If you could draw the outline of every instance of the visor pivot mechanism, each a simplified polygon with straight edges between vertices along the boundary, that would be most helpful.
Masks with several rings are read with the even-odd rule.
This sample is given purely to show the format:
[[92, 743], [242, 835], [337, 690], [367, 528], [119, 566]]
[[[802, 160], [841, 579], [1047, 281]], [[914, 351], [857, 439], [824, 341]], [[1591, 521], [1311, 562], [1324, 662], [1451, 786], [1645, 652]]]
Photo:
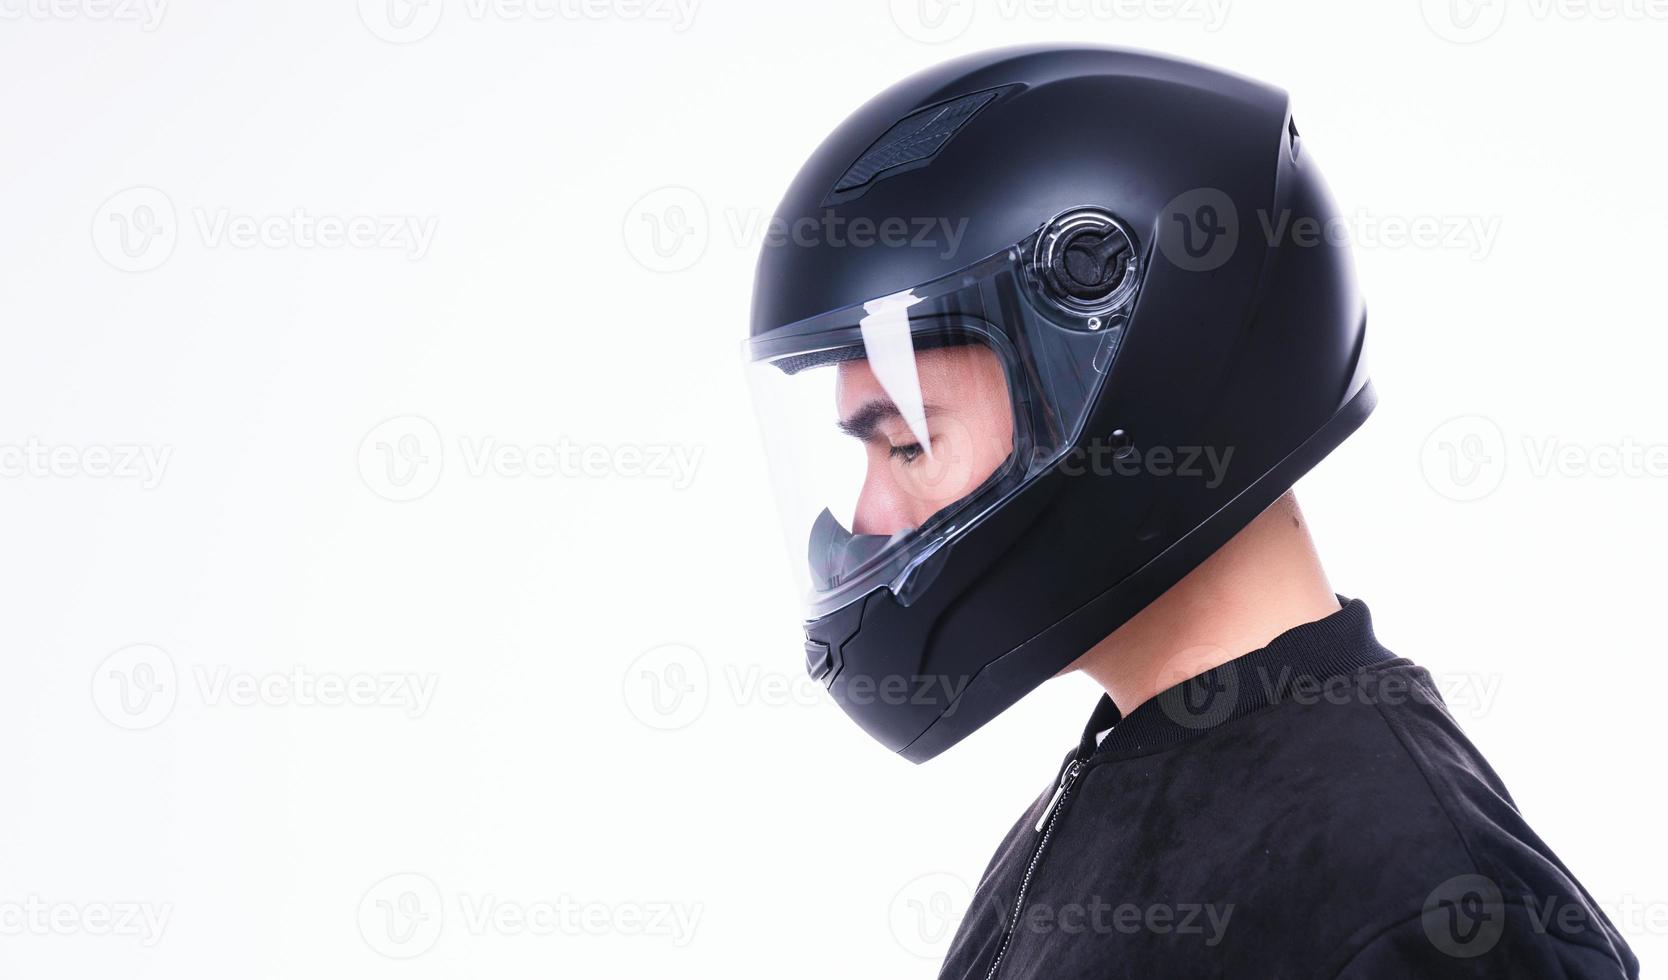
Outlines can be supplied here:
[[1098, 331], [1105, 323], [1105, 315], [1125, 305], [1134, 293], [1139, 263], [1132, 235], [1116, 217], [1098, 208], [1077, 208], [1053, 218], [1038, 234], [1030, 271], [1043, 296], [1059, 310], [1084, 319], [1083, 327]]

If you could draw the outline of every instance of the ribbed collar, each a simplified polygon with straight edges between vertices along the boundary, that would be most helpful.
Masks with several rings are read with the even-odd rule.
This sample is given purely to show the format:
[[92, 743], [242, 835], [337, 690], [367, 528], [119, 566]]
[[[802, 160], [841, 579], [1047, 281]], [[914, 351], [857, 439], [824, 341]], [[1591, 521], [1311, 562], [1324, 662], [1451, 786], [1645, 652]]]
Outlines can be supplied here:
[[[1341, 609], [1325, 618], [1289, 629], [1262, 647], [1168, 689], [1139, 705], [1128, 718], [1122, 718], [1109, 696], [1103, 696], [1087, 724], [1075, 758], [1082, 760], [1139, 754], [1176, 745], [1286, 698], [1293, 690], [1316, 689], [1327, 682], [1398, 659], [1376, 641], [1366, 603], [1339, 597]], [[1096, 746], [1096, 736], [1110, 727], [1111, 731]]]

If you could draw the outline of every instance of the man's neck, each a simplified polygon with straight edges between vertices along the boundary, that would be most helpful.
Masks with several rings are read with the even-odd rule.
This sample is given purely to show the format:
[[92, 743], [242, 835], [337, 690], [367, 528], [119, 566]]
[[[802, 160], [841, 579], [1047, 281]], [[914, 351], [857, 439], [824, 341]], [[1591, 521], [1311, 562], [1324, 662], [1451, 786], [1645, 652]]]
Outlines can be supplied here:
[[1288, 629], [1323, 618], [1339, 609], [1293, 494], [1287, 493], [1169, 590], [1072, 664], [1099, 682], [1124, 716], [1155, 694], [1262, 646]]

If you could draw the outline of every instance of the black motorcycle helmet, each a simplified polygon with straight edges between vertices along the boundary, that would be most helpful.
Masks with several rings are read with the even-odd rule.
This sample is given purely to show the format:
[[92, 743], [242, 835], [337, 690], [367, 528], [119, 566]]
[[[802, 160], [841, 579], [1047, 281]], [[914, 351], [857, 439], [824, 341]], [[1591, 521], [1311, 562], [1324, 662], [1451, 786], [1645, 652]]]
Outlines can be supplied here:
[[806, 666], [856, 722], [887, 747], [918, 763], [943, 752], [1079, 657], [1207, 558], [1359, 426], [1376, 402], [1362, 360], [1365, 314], [1331, 197], [1299, 138], [1284, 91], [1173, 57], [1091, 46], [996, 50], [955, 60], [897, 83], [850, 116], [805, 163], [780, 205], [759, 259], [746, 356], [797, 573], [806, 592]]

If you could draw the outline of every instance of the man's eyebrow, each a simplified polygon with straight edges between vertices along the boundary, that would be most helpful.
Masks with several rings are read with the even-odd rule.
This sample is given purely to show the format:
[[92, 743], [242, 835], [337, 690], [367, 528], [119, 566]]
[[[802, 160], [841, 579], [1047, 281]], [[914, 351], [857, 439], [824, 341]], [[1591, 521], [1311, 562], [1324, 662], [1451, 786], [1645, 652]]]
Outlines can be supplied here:
[[[872, 439], [880, 422], [902, 417], [902, 413], [893, 401], [886, 399], [876, 399], [865, 403], [849, 416], [839, 421], [838, 426], [842, 432], [862, 441], [868, 441]], [[936, 410], [932, 405], [923, 405], [923, 415], [932, 415]]]

